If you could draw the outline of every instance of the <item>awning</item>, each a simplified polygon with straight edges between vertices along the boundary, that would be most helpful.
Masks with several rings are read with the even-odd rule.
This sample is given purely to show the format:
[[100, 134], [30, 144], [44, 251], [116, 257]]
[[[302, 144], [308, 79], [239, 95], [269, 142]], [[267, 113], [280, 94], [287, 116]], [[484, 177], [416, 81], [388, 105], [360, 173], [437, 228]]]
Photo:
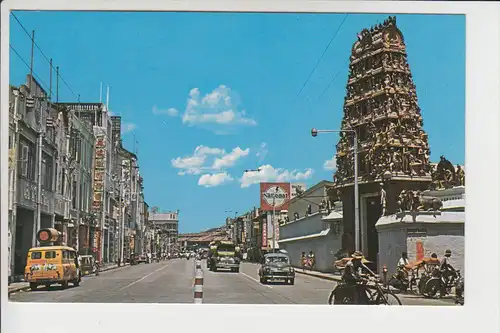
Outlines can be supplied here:
[[343, 219], [343, 215], [340, 213], [333, 211], [330, 214], [322, 218], [323, 221], [338, 221]]
[[309, 239], [327, 236], [329, 234], [330, 230], [330, 228], [327, 229], [322, 231], [318, 233], [308, 235], [297, 237], [290, 238], [279, 240], [278, 243], [285, 243], [295, 241], [307, 240]]

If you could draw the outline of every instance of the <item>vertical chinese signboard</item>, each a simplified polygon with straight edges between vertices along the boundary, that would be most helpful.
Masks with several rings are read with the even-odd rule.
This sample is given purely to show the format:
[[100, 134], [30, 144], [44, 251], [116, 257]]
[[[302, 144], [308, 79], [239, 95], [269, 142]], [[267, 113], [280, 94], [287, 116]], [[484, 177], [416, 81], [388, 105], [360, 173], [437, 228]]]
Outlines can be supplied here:
[[105, 136], [101, 135], [96, 137], [95, 159], [94, 180], [94, 186], [93, 191], [94, 195], [93, 204], [93, 210], [97, 213], [101, 212], [103, 207], [103, 202], [104, 182], [106, 161], [106, 157]]
[[[103, 212], [104, 181], [105, 177], [106, 157], [106, 139], [104, 135], [96, 135], [95, 156], [94, 180], [93, 195], [93, 209], [97, 217], [97, 221], [93, 221], [98, 225], [99, 218]], [[93, 240], [94, 252], [96, 253], [96, 257], [99, 261], [101, 257], [101, 231], [96, 228], [94, 234]]]
[[265, 249], [268, 247], [267, 230], [267, 221], [263, 220], [262, 221], [262, 243], [261, 248]]

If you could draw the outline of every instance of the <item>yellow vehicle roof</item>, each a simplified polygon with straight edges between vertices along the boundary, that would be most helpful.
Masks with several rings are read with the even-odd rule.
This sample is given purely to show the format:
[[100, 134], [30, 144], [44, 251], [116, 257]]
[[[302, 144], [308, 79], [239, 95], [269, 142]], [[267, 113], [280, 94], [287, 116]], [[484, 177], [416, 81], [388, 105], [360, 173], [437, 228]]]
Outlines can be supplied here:
[[42, 251], [59, 250], [65, 250], [76, 251], [76, 250], [70, 247], [66, 246], [45, 246], [43, 247], [38, 247], [32, 248], [28, 251], [30, 252], [35, 251]]

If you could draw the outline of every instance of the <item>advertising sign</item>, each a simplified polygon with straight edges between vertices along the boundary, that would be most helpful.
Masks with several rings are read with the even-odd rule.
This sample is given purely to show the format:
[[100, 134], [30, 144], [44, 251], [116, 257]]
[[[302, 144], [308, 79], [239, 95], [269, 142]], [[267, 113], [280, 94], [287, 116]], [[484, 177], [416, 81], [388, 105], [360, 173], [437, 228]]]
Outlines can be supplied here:
[[267, 228], [267, 222], [265, 221], [263, 221], [262, 232], [262, 246], [260, 246], [264, 249], [268, 247], [268, 243]]
[[273, 207], [278, 211], [283, 210], [287, 210], [291, 192], [290, 187], [290, 183], [260, 183], [261, 206], [261, 210], [266, 211], [273, 211]]
[[94, 192], [93, 209], [96, 211], [102, 211], [102, 203], [104, 188], [105, 167], [106, 163], [105, 136], [101, 135], [96, 138], [95, 159], [94, 181], [93, 192]]

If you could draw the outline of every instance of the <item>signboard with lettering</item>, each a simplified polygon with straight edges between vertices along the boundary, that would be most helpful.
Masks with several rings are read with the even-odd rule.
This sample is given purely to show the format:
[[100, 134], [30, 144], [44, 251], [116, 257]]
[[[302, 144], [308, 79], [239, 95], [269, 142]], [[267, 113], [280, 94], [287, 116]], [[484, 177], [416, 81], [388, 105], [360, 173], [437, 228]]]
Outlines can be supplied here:
[[96, 211], [102, 211], [102, 206], [104, 187], [105, 170], [106, 160], [106, 149], [105, 145], [106, 143], [104, 134], [96, 137], [95, 160], [94, 180], [93, 193], [94, 191], [93, 209]]
[[273, 209], [280, 211], [281, 210], [287, 210], [291, 192], [290, 187], [290, 183], [260, 183], [261, 205], [261, 210], [266, 211], [273, 211]]
[[267, 230], [267, 222], [265, 221], [263, 221], [262, 232], [262, 248], [266, 248], [268, 247]]

